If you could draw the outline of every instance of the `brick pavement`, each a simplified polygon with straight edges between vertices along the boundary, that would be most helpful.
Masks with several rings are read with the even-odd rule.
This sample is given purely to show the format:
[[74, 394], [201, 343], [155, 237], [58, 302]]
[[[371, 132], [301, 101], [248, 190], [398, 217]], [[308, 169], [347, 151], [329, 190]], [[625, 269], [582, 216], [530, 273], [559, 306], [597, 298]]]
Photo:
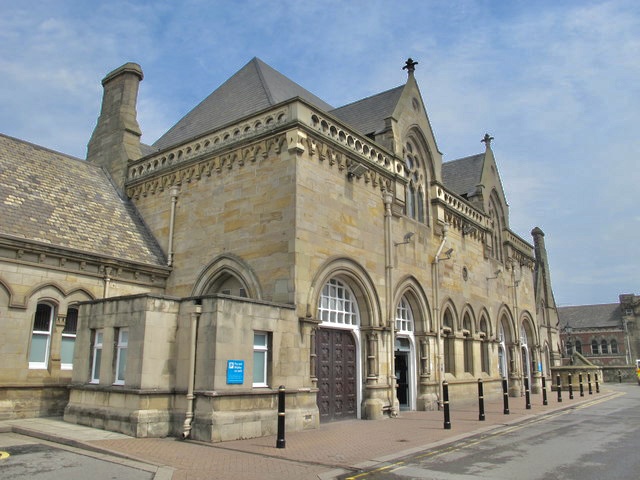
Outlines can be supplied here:
[[521, 422], [538, 415], [574, 407], [589, 402], [604, 399], [614, 394], [610, 389], [600, 393], [570, 400], [567, 392], [563, 392], [563, 402], [559, 404], [555, 393], [549, 394], [548, 405], [543, 407], [541, 395], [531, 395], [532, 409], [526, 410], [524, 398], [510, 398], [510, 415], [504, 415], [502, 400], [485, 401], [485, 422], [478, 421], [478, 404], [458, 405], [451, 403], [451, 430], [444, 430], [443, 412], [402, 412], [398, 418], [375, 421], [354, 420], [322, 424], [319, 429], [286, 433], [286, 449], [276, 449], [276, 436], [211, 444], [167, 438], [163, 439], [107, 439], [88, 442], [93, 446], [141, 461], [173, 468], [173, 480], [243, 479], [248, 480], [327, 479], [419, 451], [456, 441], [473, 434], [484, 432], [506, 425]]

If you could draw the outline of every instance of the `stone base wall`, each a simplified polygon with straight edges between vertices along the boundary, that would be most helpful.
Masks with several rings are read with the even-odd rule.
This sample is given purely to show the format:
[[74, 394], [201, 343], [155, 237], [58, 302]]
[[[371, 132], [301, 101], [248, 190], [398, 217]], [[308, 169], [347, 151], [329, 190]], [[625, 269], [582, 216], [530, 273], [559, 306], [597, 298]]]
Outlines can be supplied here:
[[[191, 438], [202, 441], [215, 442], [261, 437], [276, 434], [278, 417], [277, 402], [277, 390], [269, 395], [242, 395], [218, 397], [203, 395], [197, 396], [193, 422], [192, 421]], [[316, 392], [287, 392], [285, 399], [285, 431], [299, 431], [318, 428], [319, 424], [319, 414], [316, 402]], [[174, 425], [178, 430], [172, 434], [178, 436], [182, 434], [182, 423], [184, 419], [184, 412], [180, 412], [176, 417]]]
[[45, 386], [40, 385], [36, 386], [4, 386], [0, 387], [0, 420], [18, 419], [22, 418], [56, 416], [61, 416], [68, 401], [69, 397], [69, 391], [67, 385]]
[[168, 393], [147, 394], [130, 391], [126, 392], [100, 391], [93, 389], [78, 389], [72, 388], [69, 402], [64, 411], [64, 421], [126, 434], [135, 437], [165, 437], [170, 435], [173, 415], [174, 394]]

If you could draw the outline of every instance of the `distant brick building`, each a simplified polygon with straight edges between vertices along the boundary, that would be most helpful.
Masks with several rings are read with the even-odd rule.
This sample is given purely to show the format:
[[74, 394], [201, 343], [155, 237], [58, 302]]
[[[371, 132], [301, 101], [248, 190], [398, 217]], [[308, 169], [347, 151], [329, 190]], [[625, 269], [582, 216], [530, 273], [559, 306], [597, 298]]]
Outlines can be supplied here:
[[485, 380], [485, 395], [500, 395], [501, 379], [506, 376], [511, 395], [520, 395], [527, 379], [535, 392], [552, 367], [560, 364], [560, 339], [543, 232], [535, 227], [531, 244], [509, 229], [509, 210], [488, 134], [482, 153], [443, 163], [414, 74], [415, 61], [407, 61], [407, 83], [337, 109], [332, 107], [258, 59], [252, 59], [152, 145], [143, 145], [135, 107], [142, 69], [131, 62], [106, 75], [101, 113], [83, 161], [0, 135], [0, 317], [3, 333], [0, 372], [0, 417], [63, 413], [66, 420], [142, 436], [183, 435], [212, 442], [274, 433], [277, 386], [286, 385], [288, 429], [314, 428], [322, 421], [395, 415], [404, 409], [434, 409], [442, 400], [442, 381], [448, 380], [452, 399], [474, 401], [478, 377]]
[[640, 313], [640, 297], [630, 294], [622, 294], [619, 303], [562, 307], [557, 308], [560, 321], [563, 357], [567, 363], [573, 352], [579, 353], [593, 364], [609, 367], [635, 365], [640, 359], [639, 327]]

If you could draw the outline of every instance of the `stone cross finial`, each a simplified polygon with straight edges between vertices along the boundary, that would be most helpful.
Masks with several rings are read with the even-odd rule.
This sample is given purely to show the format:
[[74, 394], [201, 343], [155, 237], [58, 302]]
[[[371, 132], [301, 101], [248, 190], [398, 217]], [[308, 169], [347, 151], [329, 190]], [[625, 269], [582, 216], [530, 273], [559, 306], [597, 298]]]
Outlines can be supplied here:
[[491, 142], [494, 138], [487, 133], [486, 133], [482, 140], [481, 139], [481, 143], [485, 143], [486, 147], [486, 148], [490, 148]]
[[415, 65], [419, 64], [418, 63], [417, 61], [413, 61], [413, 59], [411, 58], [407, 58], [409, 59], [405, 62], [405, 67], [404, 65], [403, 69], [407, 70], [410, 75], [415, 71]]

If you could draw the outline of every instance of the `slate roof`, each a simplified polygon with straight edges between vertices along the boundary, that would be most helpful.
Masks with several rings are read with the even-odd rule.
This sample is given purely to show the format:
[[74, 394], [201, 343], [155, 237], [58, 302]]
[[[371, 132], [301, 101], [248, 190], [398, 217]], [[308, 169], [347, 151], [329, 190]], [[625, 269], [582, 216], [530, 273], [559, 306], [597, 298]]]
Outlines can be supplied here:
[[476, 190], [476, 186], [480, 183], [483, 169], [485, 154], [483, 153], [447, 162], [442, 163], [442, 174], [443, 184], [448, 188], [457, 194], [465, 197], [472, 195]]
[[365, 135], [376, 133], [385, 129], [385, 119], [391, 117], [397, 105], [404, 88], [404, 86], [400, 86], [395, 88], [332, 110], [330, 113]]
[[108, 256], [154, 266], [165, 265], [164, 255], [152, 235], [145, 227], [131, 203], [121, 199], [106, 173], [101, 168], [82, 160], [46, 149], [42, 147], [0, 134], [0, 235], [5, 234], [100, 256]]
[[573, 329], [596, 328], [621, 328], [623, 324], [622, 319], [622, 313], [619, 302], [614, 304], [605, 304], [563, 307], [558, 307], [558, 314], [561, 328], [569, 324]]
[[326, 111], [334, 108], [259, 59], [254, 57], [250, 62], [225, 82], [179, 121], [152, 145], [157, 149], [163, 149], [199, 136], [205, 133], [290, 99], [299, 97]]

